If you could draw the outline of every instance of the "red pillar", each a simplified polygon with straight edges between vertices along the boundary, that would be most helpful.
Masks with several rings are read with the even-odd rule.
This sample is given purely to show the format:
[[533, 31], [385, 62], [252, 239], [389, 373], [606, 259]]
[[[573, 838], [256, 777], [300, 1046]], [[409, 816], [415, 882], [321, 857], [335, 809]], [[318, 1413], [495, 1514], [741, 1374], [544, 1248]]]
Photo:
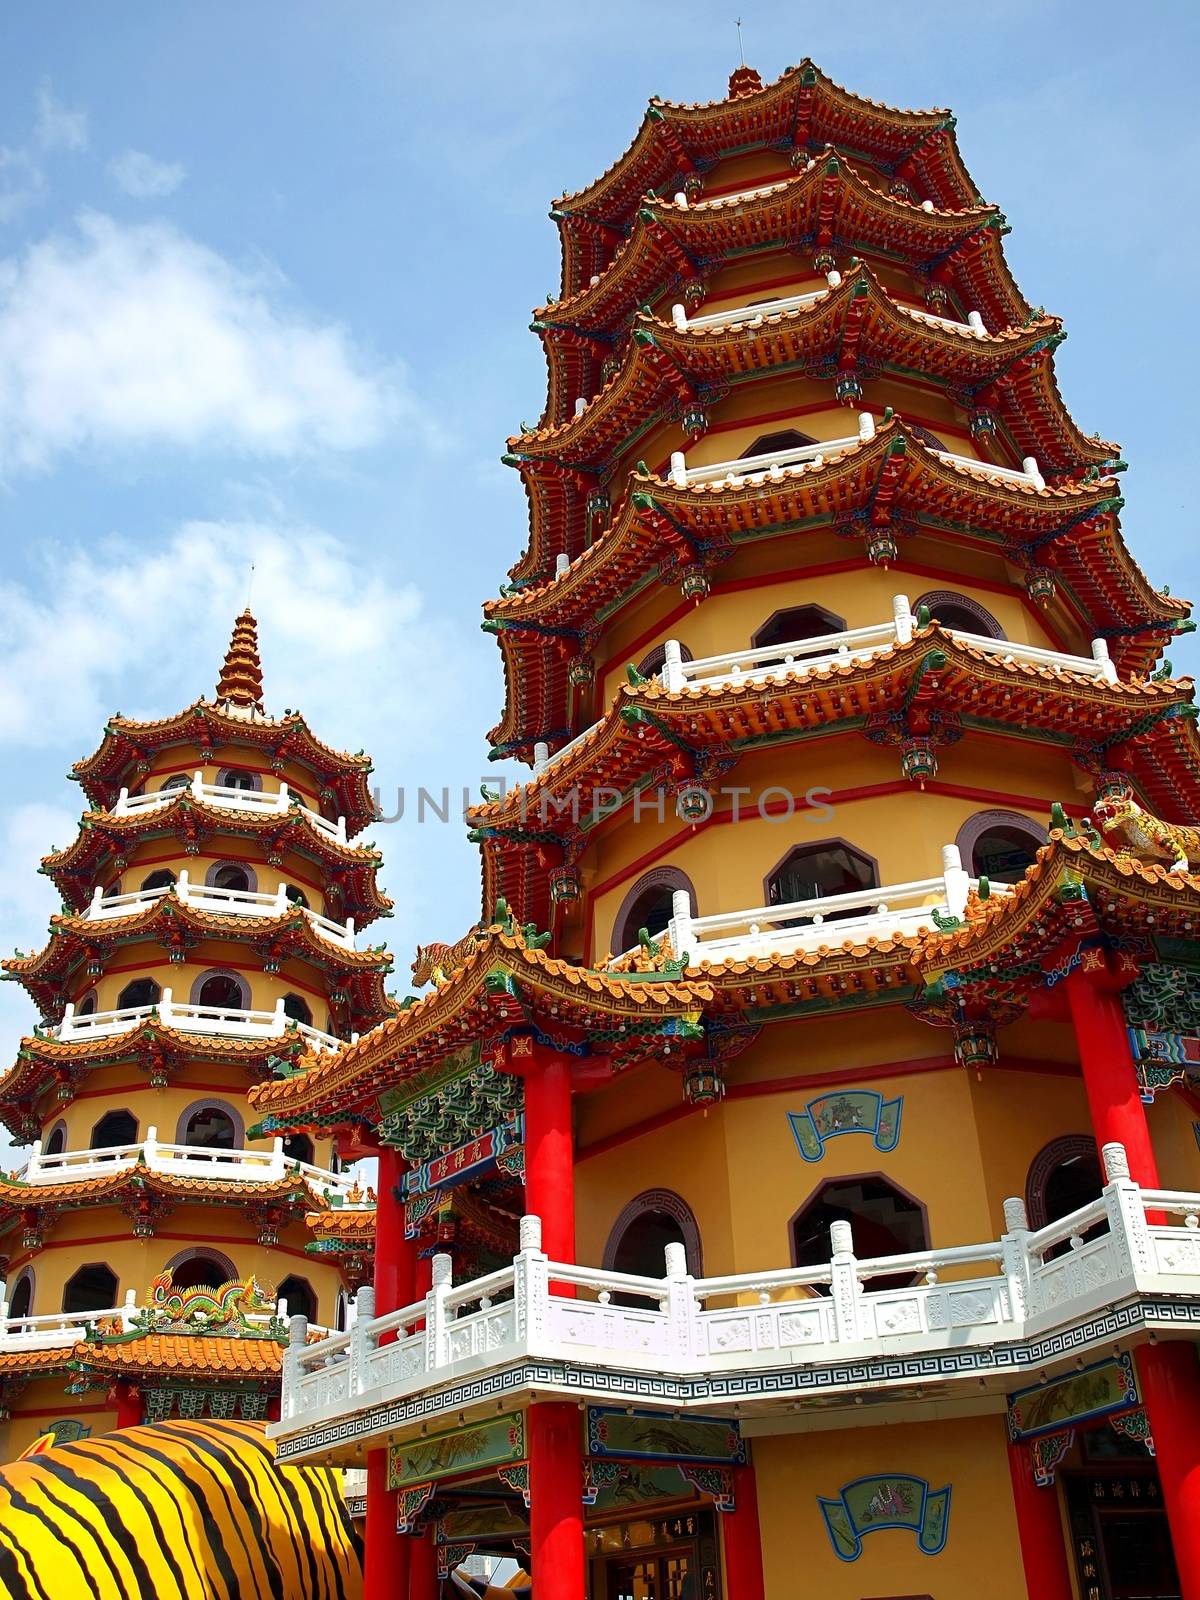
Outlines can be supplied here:
[[525, 1081], [525, 1203], [527, 1212], [542, 1219], [542, 1248], [552, 1261], [575, 1264], [575, 1224], [570, 1062], [563, 1056], [547, 1049], [538, 1049]]
[[[365, 1529], [363, 1600], [399, 1600], [407, 1592], [412, 1539], [396, 1531], [396, 1495], [387, 1485], [387, 1450], [381, 1447], [367, 1453], [367, 1504]], [[378, 1157], [377, 1203], [375, 1249], [375, 1315], [382, 1315], [414, 1301], [416, 1254], [414, 1243], [404, 1238], [403, 1204], [398, 1191], [403, 1169], [398, 1151], [383, 1146]]]
[[733, 1468], [734, 1509], [718, 1516], [724, 1557], [725, 1593], [732, 1600], [765, 1600], [765, 1594], [755, 1472], [752, 1465]]
[[1009, 1439], [1007, 1449], [1020, 1546], [1029, 1600], [1072, 1600], [1072, 1588], [1056, 1490], [1054, 1486], [1038, 1487], [1033, 1478], [1031, 1454], [1028, 1446]]
[[[440, 1584], [437, 1575], [437, 1556], [432, 1530], [419, 1535], [406, 1536], [404, 1540], [410, 1551], [407, 1593], [408, 1600], [439, 1600]], [[405, 1590], [397, 1585], [391, 1590], [392, 1600], [402, 1600]]]
[[1157, 1169], [1129, 1042], [1126, 1024], [1118, 993], [1091, 973], [1079, 969], [1064, 980], [1097, 1146], [1119, 1141], [1126, 1149], [1132, 1179], [1144, 1188], [1159, 1188]]
[[131, 1383], [124, 1380], [118, 1382], [115, 1393], [117, 1420], [116, 1425], [118, 1429], [140, 1426], [143, 1421], [143, 1405], [140, 1391]]
[[1194, 1344], [1174, 1340], [1138, 1346], [1135, 1358], [1140, 1393], [1147, 1412], [1183, 1600], [1200, 1600], [1200, 1389], [1200, 1369]]
[[531, 1556], [533, 1587], [537, 1600], [584, 1600], [585, 1565], [583, 1537], [581, 1415], [573, 1401], [532, 1403], [528, 1412], [529, 1447]]

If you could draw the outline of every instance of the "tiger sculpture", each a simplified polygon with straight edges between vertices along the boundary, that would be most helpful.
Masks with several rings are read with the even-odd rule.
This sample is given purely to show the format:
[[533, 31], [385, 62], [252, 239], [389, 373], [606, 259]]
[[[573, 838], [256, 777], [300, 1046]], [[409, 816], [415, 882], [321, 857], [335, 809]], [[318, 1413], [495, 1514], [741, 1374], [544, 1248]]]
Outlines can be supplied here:
[[1127, 853], [1155, 861], [1170, 861], [1169, 871], [1184, 873], [1200, 868], [1200, 829], [1166, 822], [1146, 811], [1131, 796], [1115, 794], [1100, 799], [1093, 808], [1093, 814], [1103, 834], [1112, 835], [1126, 847]]
[[0, 1594], [7, 1600], [362, 1600], [362, 1578], [356, 1542], [335, 1475], [325, 1468], [278, 1466], [263, 1424], [228, 1421], [178, 1421], [130, 1428], [92, 1439], [58, 1445], [0, 1467]]
[[474, 929], [454, 944], [436, 943], [418, 947], [411, 969], [415, 986], [421, 986], [431, 981], [438, 987], [444, 984], [452, 972], [463, 965], [475, 953], [479, 943], [478, 931]]

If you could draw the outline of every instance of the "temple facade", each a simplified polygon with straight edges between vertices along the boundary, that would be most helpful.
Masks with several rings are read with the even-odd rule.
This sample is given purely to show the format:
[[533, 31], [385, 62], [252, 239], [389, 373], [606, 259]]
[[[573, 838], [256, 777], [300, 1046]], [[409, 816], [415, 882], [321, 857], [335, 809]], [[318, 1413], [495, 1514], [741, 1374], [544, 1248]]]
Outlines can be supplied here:
[[[356, 1042], [304, 1050], [288, 1072], [250, 1090], [261, 1136], [378, 1143], [374, 1269], [351, 1332], [319, 1340], [294, 1318], [275, 1436], [281, 1459], [367, 1465], [367, 1597], [430, 1600], [468, 1552], [513, 1555], [531, 1568], [536, 1600], [751, 1600], [795, 1594], [1053, 1600], [1200, 1597], [1200, 1104], [1192, 1076], [1200, 1059], [1200, 776], [1193, 691], [1162, 656], [1189, 609], [1143, 575], [1121, 536], [1120, 450], [1072, 420], [1054, 377], [1061, 322], [1028, 302], [1005, 263], [1005, 216], [976, 192], [947, 113], [899, 111], [847, 93], [807, 61], [770, 86], [742, 67], [722, 100], [690, 107], [653, 101], [631, 146], [601, 178], [553, 207], [562, 245], [562, 292], [534, 314], [550, 373], [545, 413], [507, 445], [529, 500], [529, 542], [484, 618], [503, 655], [505, 702], [492, 753], [528, 764], [525, 782], [485, 793], [469, 820], [483, 865], [483, 916], [458, 942], [417, 952], [418, 995]], [[365, 1253], [370, 1223], [328, 1219], [325, 1242]]]
[[254, 618], [239, 617], [214, 696], [159, 722], [113, 717], [96, 752], [72, 770], [89, 801], [77, 837], [41, 864], [63, 900], [42, 950], [5, 961], [6, 975], [24, 986], [42, 1018], [0, 1083], [0, 1119], [29, 1156], [0, 1182], [0, 1249], [6, 1261], [6, 1304], [0, 1314], [0, 1371], [6, 1460], [47, 1432], [62, 1440], [171, 1416], [260, 1418], [277, 1413], [286, 1316], [300, 1312], [330, 1332], [344, 1325], [355, 1258], [329, 1253], [330, 1219], [374, 1214], [374, 1197], [341, 1169], [330, 1135], [261, 1139], [248, 1131], [247, 1088], [311, 1049], [331, 1053], [387, 1016], [385, 951], [360, 947], [357, 932], [389, 909], [374, 880], [379, 856], [353, 839], [372, 817], [367, 757], [342, 755], [317, 741], [298, 713], [266, 714]]

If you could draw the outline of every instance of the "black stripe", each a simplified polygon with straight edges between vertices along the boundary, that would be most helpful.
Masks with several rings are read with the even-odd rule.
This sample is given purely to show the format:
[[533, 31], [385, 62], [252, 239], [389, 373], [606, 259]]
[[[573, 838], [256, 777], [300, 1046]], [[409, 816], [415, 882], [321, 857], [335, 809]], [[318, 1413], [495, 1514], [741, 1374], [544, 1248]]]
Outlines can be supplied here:
[[[174, 1512], [179, 1524], [179, 1538], [176, 1543], [169, 1539], [154, 1503], [137, 1485], [135, 1473], [118, 1473], [125, 1487], [141, 1505], [157, 1537], [157, 1546], [165, 1562], [178, 1584], [181, 1595], [186, 1593], [187, 1569], [176, 1560], [176, 1549], [189, 1549], [188, 1532], [177, 1497], [170, 1493], [170, 1485], [162, 1485], [157, 1478], [150, 1478], [156, 1488], [164, 1488], [163, 1502]], [[118, 1458], [134, 1467], [139, 1465], [140, 1448], [137, 1444], [121, 1439], [119, 1430], [104, 1439], [110, 1451], [116, 1446]], [[105, 1465], [116, 1472], [115, 1465], [106, 1459]]]
[[[198, 1424], [195, 1432], [189, 1434], [189, 1441], [212, 1458], [222, 1462], [232, 1479], [239, 1479], [245, 1487], [241, 1500], [248, 1511], [253, 1507], [257, 1517], [258, 1542], [273, 1600], [285, 1600], [286, 1590], [283, 1573], [272, 1546], [271, 1526], [267, 1509], [259, 1494], [253, 1466], [259, 1464], [269, 1469], [272, 1465], [260, 1441], [240, 1435], [229, 1441], [219, 1435], [213, 1439], [202, 1430], [213, 1425]], [[246, 1459], [246, 1444], [258, 1447], [258, 1452], [263, 1458], [262, 1464]]]
[[[207, 1550], [193, 1550], [197, 1574], [211, 1581], [214, 1576], [207, 1558], [209, 1554], [225, 1584], [228, 1600], [242, 1600], [242, 1588], [225, 1546], [221, 1531], [205, 1494], [203, 1484], [187, 1470], [188, 1464], [155, 1448], [147, 1440], [139, 1439], [136, 1448], [161, 1466], [168, 1479], [177, 1479], [189, 1489], [192, 1501], [201, 1520], [207, 1542]], [[156, 1424], [153, 1431], [159, 1435], [169, 1430], [169, 1424]], [[170, 1493], [169, 1482], [163, 1488]]]
[[[0, 1582], [4, 1587], [5, 1600], [50, 1600], [45, 1591], [37, 1581], [35, 1564], [29, 1560], [27, 1553], [13, 1539], [14, 1549], [9, 1548], [10, 1533], [0, 1526]], [[18, 1550], [24, 1559], [24, 1565], [36, 1587], [31, 1589], [26, 1580], [22, 1564], [17, 1558]]]
[[[82, 1550], [52, 1518], [48, 1518], [43, 1510], [36, 1508], [26, 1496], [9, 1482], [6, 1486], [12, 1508], [21, 1511], [52, 1531], [59, 1542], [68, 1548], [75, 1554], [82, 1572], [90, 1577], [91, 1565]], [[123, 1582], [122, 1575], [118, 1572], [102, 1542], [91, 1529], [85, 1526], [83, 1530], [88, 1533], [110, 1569], [119, 1591]], [[30, 1486], [37, 1484], [52, 1504], [59, 1505], [40, 1478], [31, 1480]], [[83, 1527], [76, 1516], [69, 1515], [69, 1526]], [[91, 1582], [90, 1591], [94, 1597], [99, 1594], [95, 1584]], [[26, 1550], [27, 1560], [30, 1553]]]
[[[82, 1475], [51, 1451], [38, 1463], [42, 1470], [66, 1489], [72, 1490], [82, 1498], [85, 1504], [95, 1509], [114, 1544], [126, 1557], [142, 1592], [153, 1595], [155, 1586], [135, 1535], [114, 1512], [111, 1500], [102, 1490], [94, 1477]], [[68, 1504], [64, 1503], [63, 1509], [68, 1510]]]
[[338, 1551], [340, 1558], [333, 1566], [339, 1587], [353, 1557], [354, 1546], [353, 1527], [347, 1511], [344, 1495], [331, 1469], [312, 1468], [305, 1475], [312, 1481], [310, 1474], [314, 1474], [325, 1504], [329, 1507], [329, 1519], [322, 1519], [326, 1534], [326, 1549], [331, 1552]]

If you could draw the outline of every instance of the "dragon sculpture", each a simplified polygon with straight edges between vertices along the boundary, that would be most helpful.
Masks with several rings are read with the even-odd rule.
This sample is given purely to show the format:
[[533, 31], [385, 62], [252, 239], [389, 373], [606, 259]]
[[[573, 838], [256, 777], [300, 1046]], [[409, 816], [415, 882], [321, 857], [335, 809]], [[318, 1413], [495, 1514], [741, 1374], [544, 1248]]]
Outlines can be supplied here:
[[1093, 808], [1093, 814], [1103, 834], [1112, 837], [1109, 842], [1119, 841], [1125, 853], [1152, 861], [1170, 862], [1169, 871], [1183, 873], [1200, 869], [1200, 829], [1166, 822], [1146, 811], [1129, 795], [1115, 794], [1100, 799]]
[[202, 1286], [181, 1290], [173, 1287], [172, 1272], [168, 1269], [154, 1278], [150, 1286], [147, 1309], [154, 1320], [167, 1319], [173, 1323], [188, 1323], [200, 1317], [211, 1327], [236, 1325], [249, 1327], [248, 1316], [252, 1312], [274, 1311], [274, 1293], [268, 1286], [260, 1285], [253, 1275], [213, 1288]]

